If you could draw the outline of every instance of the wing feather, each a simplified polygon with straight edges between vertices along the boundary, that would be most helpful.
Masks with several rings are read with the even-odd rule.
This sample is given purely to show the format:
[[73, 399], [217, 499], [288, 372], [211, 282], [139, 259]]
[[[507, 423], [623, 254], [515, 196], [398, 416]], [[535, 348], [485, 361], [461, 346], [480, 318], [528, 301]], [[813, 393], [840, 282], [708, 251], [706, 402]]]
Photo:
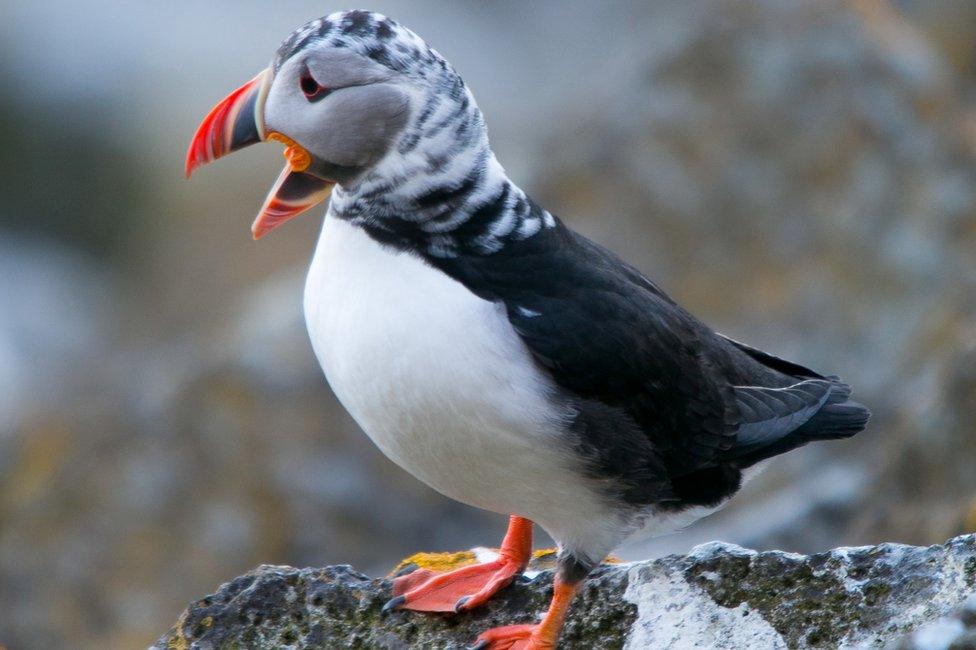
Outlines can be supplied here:
[[803, 424], [822, 408], [827, 401], [831, 390], [831, 383], [825, 380], [810, 379], [782, 388], [772, 388], [751, 386], [734, 388], [734, 392], [742, 418], [737, 433], [735, 448], [752, 448], [772, 443], [788, 434]]

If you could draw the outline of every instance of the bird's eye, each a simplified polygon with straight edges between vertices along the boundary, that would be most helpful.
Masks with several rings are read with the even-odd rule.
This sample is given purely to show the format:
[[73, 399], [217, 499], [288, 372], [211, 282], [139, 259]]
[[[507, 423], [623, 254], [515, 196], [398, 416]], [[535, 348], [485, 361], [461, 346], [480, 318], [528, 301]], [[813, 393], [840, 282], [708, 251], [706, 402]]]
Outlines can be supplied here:
[[300, 86], [303, 93], [308, 101], [313, 101], [319, 99], [327, 94], [328, 90], [325, 86], [320, 85], [314, 78], [306, 66], [300, 78]]

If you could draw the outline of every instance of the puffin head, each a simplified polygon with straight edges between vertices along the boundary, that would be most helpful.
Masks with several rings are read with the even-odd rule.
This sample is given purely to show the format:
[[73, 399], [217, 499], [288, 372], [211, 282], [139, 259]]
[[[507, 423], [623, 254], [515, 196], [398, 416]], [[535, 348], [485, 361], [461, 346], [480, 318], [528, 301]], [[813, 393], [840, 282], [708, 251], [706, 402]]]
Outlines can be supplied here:
[[456, 119], [473, 110], [477, 129], [468, 128], [469, 134], [485, 130], [474, 103], [463, 83], [447, 62], [414, 33], [382, 15], [365, 11], [338, 12], [303, 25], [283, 42], [269, 67], [218, 103], [201, 123], [190, 145], [186, 160], [187, 178], [199, 166], [259, 141], [275, 141], [285, 145], [286, 164], [251, 228], [255, 239], [326, 199], [337, 183], [341, 189], [360, 188], [364, 182], [395, 179], [417, 163], [418, 142], [445, 137], [431, 134], [423, 124], [449, 104]]

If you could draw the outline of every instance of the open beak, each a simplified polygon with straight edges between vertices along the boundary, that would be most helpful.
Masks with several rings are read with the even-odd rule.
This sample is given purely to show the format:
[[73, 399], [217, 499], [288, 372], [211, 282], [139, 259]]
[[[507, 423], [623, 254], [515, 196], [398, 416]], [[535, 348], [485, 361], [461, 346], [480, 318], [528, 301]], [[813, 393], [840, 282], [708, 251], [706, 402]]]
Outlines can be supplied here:
[[186, 156], [185, 171], [188, 179], [198, 167], [257, 142], [272, 140], [286, 144], [285, 155], [287, 163], [267, 197], [258, 216], [252, 225], [252, 235], [257, 239], [284, 222], [323, 202], [330, 194], [334, 182], [305, 172], [311, 164], [311, 156], [306, 150], [286, 136], [275, 132], [266, 132], [264, 126], [264, 103], [271, 85], [272, 73], [270, 69], [266, 69], [218, 103], [202, 121], [191, 142]]

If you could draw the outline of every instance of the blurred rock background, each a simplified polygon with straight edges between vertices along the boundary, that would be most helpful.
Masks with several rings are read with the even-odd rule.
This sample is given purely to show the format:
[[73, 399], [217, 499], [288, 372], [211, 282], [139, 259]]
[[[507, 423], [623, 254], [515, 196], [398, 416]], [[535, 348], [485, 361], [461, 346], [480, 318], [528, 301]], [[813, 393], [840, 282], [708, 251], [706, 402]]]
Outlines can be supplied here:
[[[344, 562], [380, 574], [408, 553], [496, 543], [505, 519], [450, 502], [403, 473], [371, 446], [329, 393], [308, 347], [300, 310], [302, 276], [320, 224], [315, 216], [298, 220], [256, 245], [247, 226], [280, 167], [277, 148], [256, 148], [182, 181], [182, 158], [188, 138], [211, 105], [266, 64], [280, 40], [302, 22], [339, 8], [305, 0], [142, 3], [41, 1], [0, 3], [0, 419], [0, 643], [10, 648], [143, 648], [166, 629], [186, 602], [260, 563], [315, 565]], [[416, 30], [453, 62], [480, 99], [502, 164], [535, 198], [584, 232], [623, 254], [714, 327], [736, 338], [847, 378], [876, 413], [871, 429], [849, 442], [809, 447], [778, 461], [728, 509], [680, 534], [622, 551], [630, 559], [680, 551], [707, 539], [806, 552], [885, 540], [927, 544], [976, 527], [976, 17], [973, 0], [734, 0], [576, 3], [377, 0], [371, 4]]]

